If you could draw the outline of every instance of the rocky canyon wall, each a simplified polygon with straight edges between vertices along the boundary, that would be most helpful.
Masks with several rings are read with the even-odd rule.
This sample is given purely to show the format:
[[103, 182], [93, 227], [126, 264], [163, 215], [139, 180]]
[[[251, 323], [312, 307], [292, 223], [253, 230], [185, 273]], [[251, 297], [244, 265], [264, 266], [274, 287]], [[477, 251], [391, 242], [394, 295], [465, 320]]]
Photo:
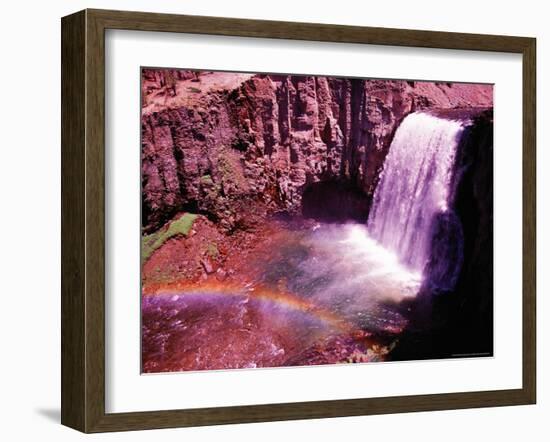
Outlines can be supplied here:
[[143, 190], [142, 223], [145, 231], [155, 230], [178, 212], [185, 211], [205, 214], [227, 230], [243, 228], [257, 218], [276, 213], [301, 214], [302, 196], [319, 183], [334, 183], [364, 195], [364, 204], [368, 205], [377, 183], [378, 176], [395, 130], [404, 117], [411, 112], [429, 108], [448, 109], [492, 106], [492, 86], [449, 83], [352, 79], [290, 75], [259, 75], [216, 72], [200, 72], [144, 69], [142, 75], [142, 186]]

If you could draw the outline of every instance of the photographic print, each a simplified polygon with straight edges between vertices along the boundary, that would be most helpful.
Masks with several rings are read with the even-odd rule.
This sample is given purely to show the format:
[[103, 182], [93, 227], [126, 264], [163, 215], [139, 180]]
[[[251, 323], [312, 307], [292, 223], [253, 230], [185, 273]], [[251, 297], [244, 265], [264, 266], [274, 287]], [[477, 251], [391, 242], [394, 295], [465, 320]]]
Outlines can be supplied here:
[[142, 373], [152, 373], [401, 361], [493, 356], [493, 85], [438, 81], [333, 77], [313, 75], [230, 72], [158, 68], [141, 68], [141, 341]]

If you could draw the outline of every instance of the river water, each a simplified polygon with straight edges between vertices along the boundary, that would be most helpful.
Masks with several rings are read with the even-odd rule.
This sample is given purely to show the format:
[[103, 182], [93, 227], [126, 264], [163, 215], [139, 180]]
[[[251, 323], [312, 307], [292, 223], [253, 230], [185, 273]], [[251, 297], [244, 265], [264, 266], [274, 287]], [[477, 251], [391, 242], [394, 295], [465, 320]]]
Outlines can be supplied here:
[[142, 351], [144, 372], [154, 372], [305, 365], [383, 360], [392, 342], [407, 324], [398, 307], [400, 301], [415, 296], [421, 281], [421, 275], [402, 266], [396, 257], [370, 238], [364, 224], [317, 224], [310, 229], [280, 228], [276, 236], [276, 247], [262, 248], [254, 256], [245, 281], [206, 282], [198, 286], [161, 289], [154, 295], [144, 296], [142, 304], [143, 320]]

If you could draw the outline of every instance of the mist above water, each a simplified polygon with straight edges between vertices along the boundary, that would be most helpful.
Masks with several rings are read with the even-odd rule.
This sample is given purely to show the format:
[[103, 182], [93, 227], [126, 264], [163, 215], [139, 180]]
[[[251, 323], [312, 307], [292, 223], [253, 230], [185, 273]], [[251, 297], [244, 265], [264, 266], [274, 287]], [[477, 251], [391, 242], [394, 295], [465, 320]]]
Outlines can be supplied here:
[[264, 264], [267, 282], [273, 283], [283, 275], [288, 290], [313, 303], [331, 311], [360, 326], [370, 330], [395, 329], [404, 326], [402, 317], [389, 306], [415, 296], [421, 284], [421, 273], [410, 270], [401, 264], [397, 256], [383, 247], [369, 236], [366, 225], [349, 222], [348, 224], [319, 224], [305, 234], [288, 231], [287, 238], [282, 238], [280, 251], [274, 251], [272, 258]]

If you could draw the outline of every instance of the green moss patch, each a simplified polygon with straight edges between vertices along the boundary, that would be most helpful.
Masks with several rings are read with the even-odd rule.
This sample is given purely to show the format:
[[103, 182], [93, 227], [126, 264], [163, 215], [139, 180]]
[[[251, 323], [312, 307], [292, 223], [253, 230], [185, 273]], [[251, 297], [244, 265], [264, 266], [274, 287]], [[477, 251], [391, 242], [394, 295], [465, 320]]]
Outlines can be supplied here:
[[186, 213], [171, 221], [156, 232], [142, 237], [142, 247], [141, 252], [142, 262], [147, 261], [154, 251], [161, 247], [169, 239], [179, 235], [187, 236], [189, 233], [197, 216], [196, 214]]
[[217, 245], [214, 243], [209, 243], [207, 247], [207, 255], [212, 258], [216, 260], [219, 256], [219, 251]]

